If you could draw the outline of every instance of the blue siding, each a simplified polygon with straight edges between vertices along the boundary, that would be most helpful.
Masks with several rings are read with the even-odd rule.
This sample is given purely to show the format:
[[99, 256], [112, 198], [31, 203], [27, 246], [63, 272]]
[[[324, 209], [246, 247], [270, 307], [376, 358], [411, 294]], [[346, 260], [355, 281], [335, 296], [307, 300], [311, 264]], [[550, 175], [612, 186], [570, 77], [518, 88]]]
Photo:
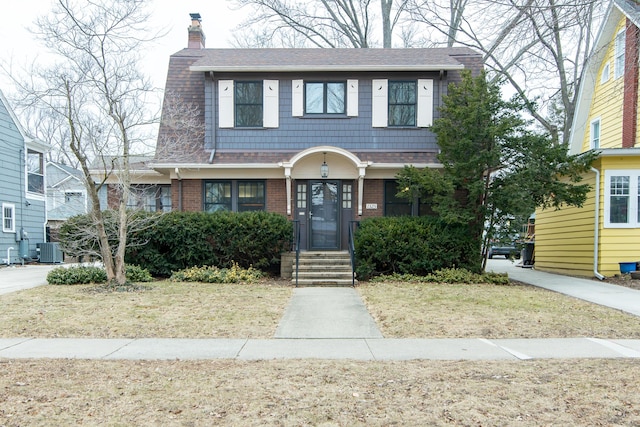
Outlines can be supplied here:
[[[222, 77], [218, 74], [215, 81], [207, 80], [205, 102], [207, 112], [205, 116], [208, 147], [213, 136], [217, 149], [235, 151], [257, 151], [266, 150], [289, 151], [300, 151], [310, 147], [321, 145], [331, 145], [351, 151], [434, 151], [438, 149], [435, 136], [431, 131], [425, 128], [372, 128], [372, 79], [383, 78], [402, 80], [416, 80], [420, 78], [434, 79], [434, 118], [438, 117], [438, 108], [442, 91], [446, 90], [447, 80], [441, 82], [438, 73], [404, 73], [400, 75], [334, 75], [330, 76], [290, 75], [280, 75], [246, 76], [230, 75]], [[279, 79], [279, 127], [274, 129], [221, 129], [217, 126], [217, 114], [212, 114], [211, 105], [213, 100], [217, 111], [217, 79], [240, 79]], [[345, 80], [355, 78], [359, 81], [358, 117], [322, 118], [292, 117], [292, 79]], [[214, 119], [216, 126], [211, 126]]]
[[[45, 241], [45, 230], [44, 225], [46, 221], [45, 200], [26, 199], [26, 194], [24, 168], [24, 152], [25, 146], [23, 137], [4, 103], [0, 97], [0, 151], [3, 155], [0, 159], [0, 203], [10, 203], [15, 205], [15, 229], [17, 233], [22, 227], [28, 234], [28, 253], [32, 258], [36, 258], [36, 244]], [[17, 263], [22, 262], [18, 257], [19, 244], [16, 240], [16, 233], [3, 232], [0, 225], [0, 261], [7, 259], [7, 249], [11, 247], [15, 248], [11, 252], [11, 263]]]

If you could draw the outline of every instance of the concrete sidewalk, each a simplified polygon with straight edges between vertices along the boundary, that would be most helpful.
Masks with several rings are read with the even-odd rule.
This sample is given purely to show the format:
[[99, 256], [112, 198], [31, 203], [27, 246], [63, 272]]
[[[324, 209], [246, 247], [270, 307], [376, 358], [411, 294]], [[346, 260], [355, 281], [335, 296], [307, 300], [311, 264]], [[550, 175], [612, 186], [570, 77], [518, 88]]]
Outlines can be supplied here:
[[293, 359], [343, 359], [372, 361], [435, 360], [506, 360], [601, 358], [640, 358], [640, 340], [606, 340], [590, 338], [548, 339], [322, 339], [99, 339], [43, 339], [13, 338], [0, 340], [0, 358], [18, 359], [33, 358], [95, 359], [106, 360], [195, 360], [218, 359], [253, 360]]
[[[640, 340], [608, 340], [592, 338], [536, 339], [384, 339], [354, 288], [296, 288], [273, 339], [81, 339], [63, 338], [59, 339], [17, 338], [0, 339], [0, 358], [41, 358], [163, 360], [225, 359], [246, 360], [296, 359], [407, 360], [512, 360], [594, 358], [640, 358]], [[640, 291], [590, 280], [557, 275], [519, 268], [507, 260], [490, 260], [487, 271], [506, 272], [513, 279], [628, 312], [640, 316]], [[29, 266], [0, 269], [0, 291], [9, 292], [45, 284], [47, 271], [57, 266]]]

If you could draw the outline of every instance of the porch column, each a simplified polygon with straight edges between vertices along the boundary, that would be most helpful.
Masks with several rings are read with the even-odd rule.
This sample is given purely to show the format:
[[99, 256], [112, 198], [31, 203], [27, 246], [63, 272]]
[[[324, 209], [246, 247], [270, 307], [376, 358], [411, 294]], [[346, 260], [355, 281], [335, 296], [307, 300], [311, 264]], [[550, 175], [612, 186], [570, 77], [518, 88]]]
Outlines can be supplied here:
[[358, 185], [358, 216], [362, 216], [363, 212], [363, 205], [364, 183], [364, 179], [366, 172], [366, 167], [359, 167], [358, 170], [359, 170]]
[[292, 213], [292, 208], [291, 203], [292, 197], [291, 168], [285, 168], [286, 190], [286, 211], [289, 217]]

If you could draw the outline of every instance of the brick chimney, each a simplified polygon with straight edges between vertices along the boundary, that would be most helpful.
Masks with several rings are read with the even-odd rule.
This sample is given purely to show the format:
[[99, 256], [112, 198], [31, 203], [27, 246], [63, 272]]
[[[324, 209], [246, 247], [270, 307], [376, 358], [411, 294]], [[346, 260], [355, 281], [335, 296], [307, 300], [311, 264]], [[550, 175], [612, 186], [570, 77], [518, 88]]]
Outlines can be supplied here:
[[629, 18], [626, 22], [625, 47], [625, 63], [624, 86], [623, 113], [623, 125], [622, 148], [634, 148], [636, 140], [638, 105], [638, 83], [639, 71], [638, 62], [639, 58], [638, 45], [638, 29]]
[[198, 13], [190, 13], [191, 20], [191, 24], [188, 29], [188, 49], [205, 49], [205, 42], [206, 38], [201, 25], [201, 15]]

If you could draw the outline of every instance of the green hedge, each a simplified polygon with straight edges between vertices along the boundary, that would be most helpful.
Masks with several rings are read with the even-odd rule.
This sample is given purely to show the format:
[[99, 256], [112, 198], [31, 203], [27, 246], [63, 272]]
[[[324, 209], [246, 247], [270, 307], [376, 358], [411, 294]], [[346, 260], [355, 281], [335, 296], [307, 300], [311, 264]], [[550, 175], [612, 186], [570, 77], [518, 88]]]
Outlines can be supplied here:
[[292, 230], [291, 224], [284, 215], [264, 212], [246, 212], [242, 213], [222, 212], [213, 213], [197, 212], [172, 212], [163, 215], [153, 227], [135, 234], [136, 240], [147, 242], [142, 246], [134, 247], [127, 251], [127, 261], [141, 266], [147, 269], [155, 276], [169, 277], [173, 272], [196, 266], [208, 265], [223, 268], [231, 268], [234, 262], [243, 268], [253, 267], [264, 271], [273, 272], [279, 271], [281, 253], [289, 250]]
[[[59, 267], [50, 271], [47, 276], [47, 283], [54, 285], [73, 285], [94, 283], [95, 284], [107, 282], [107, 275], [103, 267], [89, 266], [75, 266], [73, 267]], [[126, 277], [131, 282], [151, 282], [153, 278], [148, 271], [138, 266], [132, 265], [126, 265]]]
[[363, 279], [382, 274], [409, 274], [422, 276], [447, 268], [464, 268], [476, 273], [480, 264], [480, 247], [471, 239], [467, 226], [447, 224], [435, 217], [410, 217], [382, 217], [363, 220], [355, 233], [355, 242], [358, 277]]

